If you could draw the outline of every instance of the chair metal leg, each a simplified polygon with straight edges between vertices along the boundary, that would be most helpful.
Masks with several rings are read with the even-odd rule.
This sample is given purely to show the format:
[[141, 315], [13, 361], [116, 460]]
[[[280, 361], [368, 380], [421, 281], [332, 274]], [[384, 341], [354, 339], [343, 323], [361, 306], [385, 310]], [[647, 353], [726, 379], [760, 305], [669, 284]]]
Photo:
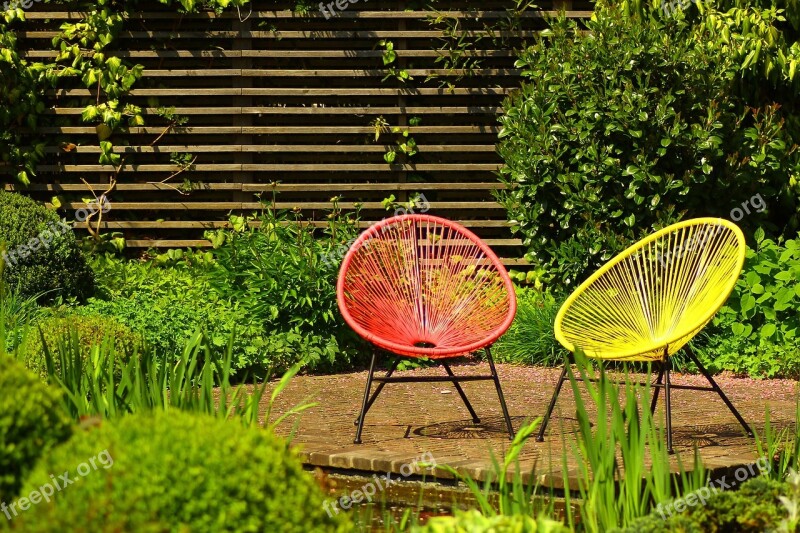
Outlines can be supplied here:
[[663, 383], [663, 379], [665, 371], [665, 366], [663, 360], [659, 366], [659, 373], [655, 384], [656, 386], [653, 394], [653, 398], [650, 405], [651, 415], [655, 414], [658, 398], [661, 389], [660, 385]]
[[[382, 391], [386, 384], [385, 382], [380, 382], [367, 403], [366, 408], [364, 415], [367, 413], [374, 403], [381, 391]], [[390, 378], [399, 365], [400, 361], [399, 357], [395, 359], [388, 371], [385, 378]], [[361, 416], [354, 420], [354, 425], [358, 425]]]
[[354, 444], [361, 444], [361, 434], [362, 434], [365, 416], [368, 408], [368, 404], [370, 396], [370, 392], [373, 379], [377, 355], [377, 351], [373, 351], [372, 356], [368, 378], [365, 390], [361, 413], [358, 419], [358, 425]]
[[670, 393], [671, 381], [670, 372], [671, 363], [669, 357], [667, 357], [664, 362], [665, 386], [665, 396], [666, 416], [667, 448], [669, 455], [674, 453], [673, 447], [672, 432], [671, 405], [671, 397]]
[[[480, 419], [477, 415], [470, 403], [462, 387], [457, 381], [453, 381], [453, 384], [464, 403], [472, 417], [473, 423], [477, 424], [480, 423]], [[443, 362], [442, 361], [442, 365], [449, 376], [455, 378], [455, 375], [447, 363]]]
[[502, 390], [496, 368], [489, 347], [485, 347], [485, 351], [489, 364], [500, 402], [507, 429], [511, 440], [513, 440], [515, 435], [509, 414]]
[[744, 429], [748, 436], [753, 437], [754, 433], [742, 416], [715, 381], [708, 371], [700, 362], [691, 348], [687, 345], [685, 349], [690, 358], [695, 364], [703, 375], [708, 381], [712, 387], [719, 395], [723, 401]]
[[536, 440], [539, 442], [544, 442], [544, 434], [553, 411], [558, 397], [562, 388], [563, 384], [566, 380], [566, 376], [568, 368], [571, 363], [571, 359], [569, 357], [565, 357], [563, 369], [561, 373], [546, 413], [539, 430]]

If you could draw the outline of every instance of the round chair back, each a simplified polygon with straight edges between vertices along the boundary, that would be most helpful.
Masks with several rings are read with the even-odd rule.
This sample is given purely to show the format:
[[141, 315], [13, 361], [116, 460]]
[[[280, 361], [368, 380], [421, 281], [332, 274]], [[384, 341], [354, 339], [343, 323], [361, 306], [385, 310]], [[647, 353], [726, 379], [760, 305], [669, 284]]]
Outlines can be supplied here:
[[555, 322], [556, 339], [570, 351], [580, 348], [590, 357], [621, 360], [659, 360], [678, 351], [706, 325], [730, 295], [742, 270], [746, 248], [743, 234], [735, 224], [724, 219], [700, 218], [677, 223], [661, 230], [635, 244], [607, 263], [577, 288], [560, 309]]
[[400, 355], [435, 358], [451, 357], [467, 354], [492, 344], [509, 328], [516, 311], [516, 302], [512, 283], [505, 269], [495, 254], [474, 234], [457, 223], [429, 215], [405, 215], [387, 219], [371, 227], [358, 238], [344, 258], [339, 277], [337, 290], [339, 307], [347, 323], [361, 336], [379, 347]]

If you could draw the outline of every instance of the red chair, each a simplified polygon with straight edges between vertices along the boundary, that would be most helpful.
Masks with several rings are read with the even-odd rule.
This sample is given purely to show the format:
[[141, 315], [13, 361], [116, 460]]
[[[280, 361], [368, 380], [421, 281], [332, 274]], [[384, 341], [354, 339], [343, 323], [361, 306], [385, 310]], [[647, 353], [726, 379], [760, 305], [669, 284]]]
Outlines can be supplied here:
[[[516, 301], [512, 282], [496, 255], [474, 234], [459, 224], [430, 215], [404, 215], [387, 219], [369, 228], [353, 244], [343, 260], [337, 287], [338, 304], [345, 320], [360, 336], [373, 344], [373, 353], [355, 440], [360, 445], [365, 417], [386, 383], [409, 382], [452, 382], [476, 424], [480, 422], [459, 382], [485, 380], [494, 381], [509, 435], [513, 440], [514, 432], [489, 347], [510, 327], [516, 312]], [[374, 376], [378, 349], [408, 357], [426, 357], [437, 361], [443, 366], [448, 376], [416, 377], [391, 377], [401, 360], [396, 358], [385, 377]], [[492, 375], [456, 376], [447, 363], [447, 359], [466, 355], [484, 349]], [[373, 382], [379, 383], [370, 397]]]

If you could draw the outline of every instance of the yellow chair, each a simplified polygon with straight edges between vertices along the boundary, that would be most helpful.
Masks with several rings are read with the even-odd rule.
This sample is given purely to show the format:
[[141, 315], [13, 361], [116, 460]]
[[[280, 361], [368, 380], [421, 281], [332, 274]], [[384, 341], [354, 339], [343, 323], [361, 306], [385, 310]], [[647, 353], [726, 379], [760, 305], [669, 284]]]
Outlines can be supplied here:
[[[659, 231], [630, 247], [602, 267], [575, 290], [560, 309], [555, 322], [555, 337], [570, 353], [580, 349], [589, 357], [601, 360], [653, 362], [659, 369], [650, 410], [654, 413], [660, 389], [665, 389], [667, 447], [672, 454], [671, 389], [685, 389], [717, 392], [747, 433], [753, 435], [750, 428], [687, 344], [708, 323], [730, 295], [742, 270], [746, 247], [743, 234], [736, 225], [726, 220], [714, 218], [700, 218], [677, 223]], [[683, 348], [710, 384], [710, 388], [670, 384], [670, 357]], [[571, 361], [570, 356], [565, 364], [537, 438], [541, 442], [550, 417], [563, 384], [569, 379], [566, 374]]]

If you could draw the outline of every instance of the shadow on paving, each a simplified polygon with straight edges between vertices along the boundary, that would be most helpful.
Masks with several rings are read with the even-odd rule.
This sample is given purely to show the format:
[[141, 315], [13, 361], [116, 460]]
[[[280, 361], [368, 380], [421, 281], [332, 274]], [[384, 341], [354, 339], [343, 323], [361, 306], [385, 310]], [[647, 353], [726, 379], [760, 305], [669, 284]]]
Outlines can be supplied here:
[[[319, 404], [279, 427], [278, 433], [286, 435], [295, 430], [293, 445], [299, 449], [306, 465], [327, 472], [361, 475], [400, 473], [402, 468], [425, 454], [475, 479], [484, 480], [493, 470], [492, 456], [501, 461], [510, 444], [493, 384], [489, 382], [469, 382], [462, 385], [482, 422], [474, 425], [453, 386], [448, 383], [395, 383], [387, 386], [367, 416], [361, 445], [352, 444], [355, 433], [354, 420], [359, 413], [366, 380], [366, 372], [322, 376], [298, 376], [279, 397], [273, 411], [274, 418], [295, 405], [311, 401]], [[673, 432], [676, 453], [671, 460], [673, 470], [678, 471], [678, 460], [688, 469], [692, 467], [695, 446], [707, 469], [727, 469], [757, 461], [754, 440], [745, 436], [737, 422], [716, 394], [675, 390], [673, 394]], [[544, 443], [528, 440], [519, 457], [520, 471], [527, 482], [534, 477], [545, 486], [563, 488], [562, 452], [566, 446], [567, 471], [571, 487], [577, 472], [573, 449], [577, 431], [572, 390], [566, 387], [559, 399]], [[786, 380], [761, 381], [720, 376], [718, 382], [745, 418], [759, 433], [763, 432], [766, 408], [770, 408], [772, 427], [786, 427], [794, 422], [796, 383]], [[502, 365], [498, 369], [515, 430], [544, 414], [560, 370]], [[470, 363], [452, 367], [457, 375], [488, 373], [488, 364]], [[674, 383], [701, 384], [702, 376], [675, 374]], [[429, 472], [426, 479], [452, 485], [452, 475], [439, 470], [434, 478]], [[440, 375], [440, 368], [427, 368], [402, 373], [412, 375]], [[659, 401], [656, 422], [664, 423], [663, 401]]]

